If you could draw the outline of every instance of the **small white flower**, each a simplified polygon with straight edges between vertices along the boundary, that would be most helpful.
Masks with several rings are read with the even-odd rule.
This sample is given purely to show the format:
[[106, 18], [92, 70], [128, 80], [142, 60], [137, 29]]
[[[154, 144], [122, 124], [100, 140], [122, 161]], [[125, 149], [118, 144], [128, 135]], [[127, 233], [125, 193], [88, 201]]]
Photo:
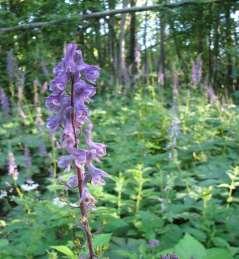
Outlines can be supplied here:
[[2, 199], [7, 196], [7, 192], [4, 190], [0, 190], [0, 199]]
[[35, 183], [34, 182], [33, 180], [29, 179], [27, 181], [26, 179], [26, 184], [22, 184], [21, 187], [22, 190], [27, 192], [32, 191], [38, 188], [39, 184]]

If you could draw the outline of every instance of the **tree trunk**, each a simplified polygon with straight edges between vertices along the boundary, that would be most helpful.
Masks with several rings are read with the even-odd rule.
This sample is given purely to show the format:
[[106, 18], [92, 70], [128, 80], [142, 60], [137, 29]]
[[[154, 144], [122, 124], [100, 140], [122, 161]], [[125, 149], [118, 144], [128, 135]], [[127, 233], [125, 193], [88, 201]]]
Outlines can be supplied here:
[[158, 74], [158, 83], [163, 86], [165, 87], [166, 78], [165, 73], [165, 45], [164, 47], [165, 41], [165, 18], [161, 11], [160, 16], [160, 55], [159, 59]]
[[[110, 62], [112, 65], [112, 73], [113, 79], [114, 81], [117, 77], [116, 73], [117, 69], [117, 56], [115, 40], [116, 42], [115, 24], [115, 18], [114, 16], [110, 16], [108, 20], [109, 36], [109, 48]], [[115, 9], [115, 2], [111, 0], [108, 0], [109, 9]]]
[[[120, 82], [124, 85], [128, 85], [129, 83], [129, 77], [126, 65], [126, 61], [125, 47], [125, 32], [126, 18], [126, 14], [122, 14], [121, 16], [120, 27], [119, 46], [119, 64]], [[127, 0], [123, 0], [123, 7], [126, 7], [128, 3], [128, 1]]]
[[216, 15], [214, 25], [214, 32], [213, 55], [213, 61], [212, 76], [212, 80], [214, 87], [217, 87], [218, 83], [217, 81], [218, 77], [218, 70], [219, 52], [219, 34], [220, 20], [220, 16], [219, 9], [216, 9]]
[[226, 44], [227, 62], [227, 73], [227, 84], [229, 92], [233, 90], [233, 87], [232, 82], [233, 84], [232, 75], [232, 62], [231, 51], [232, 45], [231, 28], [231, 20], [230, 16], [231, 10], [231, 5], [227, 3], [225, 12], [226, 26]]
[[[144, 19], [144, 30], [143, 37], [144, 53], [144, 63], [143, 67], [144, 69], [144, 74], [143, 79], [144, 77], [144, 81], [147, 85], [148, 81], [148, 59], [147, 46], [146, 41], [147, 43], [147, 31], [148, 15], [146, 11]], [[148, 1], [146, 0], [145, 3], [146, 6], [148, 2]]]
[[[130, 33], [129, 52], [129, 58], [130, 76], [131, 86], [134, 87], [135, 83], [135, 78], [137, 74], [138, 70], [137, 72], [136, 55], [137, 42], [136, 39], [136, 15], [135, 13], [131, 13], [130, 18]], [[136, 1], [134, 0], [130, 0], [130, 6], [133, 7], [136, 5]]]

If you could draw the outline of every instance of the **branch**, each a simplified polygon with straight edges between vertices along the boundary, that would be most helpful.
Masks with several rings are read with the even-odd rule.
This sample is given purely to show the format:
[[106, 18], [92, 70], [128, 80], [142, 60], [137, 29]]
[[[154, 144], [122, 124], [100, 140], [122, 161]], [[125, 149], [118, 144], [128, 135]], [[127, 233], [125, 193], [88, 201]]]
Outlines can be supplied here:
[[124, 8], [122, 9], [109, 10], [100, 12], [96, 12], [83, 15], [76, 15], [69, 17], [64, 17], [56, 20], [44, 22], [35, 22], [23, 24], [18, 25], [11, 27], [0, 28], [0, 34], [19, 30], [27, 30], [37, 28], [41, 28], [51, 26], [57, 24], [65, 23], [71, 21], [80, 19], [81, 20], [95, 18], [99, 18], [103, 17], [116, 15], [119, 14], [136, 12], [151, 11], [159, 11], [166, 8], [169, 9], [192, 5], [206, 4], [217, 3], [222, 3], [221, 0], [213, 0], [201, 1], [195, 0], [197, 1], [184, 1], [180, 3], [172, 4], [161, 4], [146, 6]]

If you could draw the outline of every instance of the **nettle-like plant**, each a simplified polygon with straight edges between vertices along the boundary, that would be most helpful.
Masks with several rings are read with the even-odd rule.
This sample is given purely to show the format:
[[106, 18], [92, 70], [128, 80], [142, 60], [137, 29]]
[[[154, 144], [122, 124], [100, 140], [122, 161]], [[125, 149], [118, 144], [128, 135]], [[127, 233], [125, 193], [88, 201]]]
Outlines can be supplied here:
[[[81, 224], [86, 235], [89, 252], [89, 258], [93, 258], [94, 254], [92, 240], [92, 236], [88, 221], [88, 212], [95, 204], [96, 200], [90, 193], [87, 187], [87, 183], [102, 185], [107, 174], [93, 165], [94, 160], [98, 162], [106, 153], [106, 145], [99, 143], [95, 143], [92, 138], [92, 133], [93, 125], [89, 117], [89, 111], [86, 105], [92, 96], [96, 93], [95, 84], [100, 72], [99, 67], [87, 64], [84, 61], [81, 52], [74, 43], [70, 43], [65, 47], [64, 56], [54, 69], [54, 78], [51, 82], [50, 87], [51, 94], [46, 98], [46, 107], [55, 114], [48, 118], [47, 125], [51, 132], [60, 132], [61, 136], [61, 146], [66, 150], [67, 154], [59, 158], [58, 165], [61, 168], [68, 168], [72, 165], [75, 169], [75, 175], [70, 177], [67, 182], [67, 186], [71, 188], [78, 188], [80, 199], [79, 204], [81, 212]], [[80, 134], [83, 141], [80, 142]]]

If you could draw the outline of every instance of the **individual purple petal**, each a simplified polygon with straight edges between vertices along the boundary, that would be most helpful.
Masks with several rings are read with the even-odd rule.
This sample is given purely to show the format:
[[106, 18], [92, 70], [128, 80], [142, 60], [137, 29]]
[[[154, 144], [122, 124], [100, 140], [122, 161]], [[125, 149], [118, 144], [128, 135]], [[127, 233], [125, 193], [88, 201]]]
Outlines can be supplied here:
[[95, 153], [97, 156], [101, 158], [102, 157], [106, 155], [106, 145], [99, 143], [97, 143], [93, 142], [89, 144], [89, 149], [90, 147], [91, 152]]
[[73, 159], [72, 155], [64, 155], [66, 156], [61, 156], [58, 161], [58, 167], [60, 168], [64, 168], [64, 169], [70, 166]]
[[87, 101], [88, 103], [90, 99], [94, 94], [95, 96], [96, 91], [95, 87], [94, 87], [89, 84], [88, 84], [83, 80], [79, 79], [74, 85], [74, 86], [76, 97], [78, 97], [83, 101]]
[[74, 175], [75, 176], [72, 176], [68, 179], [66, 183], [67, 187], [72, 188], [72, 189], [78, 187], [78, 177]]
[[73, 153], [75, 161], [76, 166], [80, 167], [86, 163], [86, 150], [78, 149], [73, 152]]
[[93, 143], [93, 142], [89, 145], [89, 149], [87, 153], [87, 163], [89, 163], [93, 160], [98, 161], [96, 162], [100, 162], [100, 158], [101, 158], [106, 155], [106, 146], [104, 144], [98, 143]]
[[68, 43], [65, 49], [64, 63], [66, 71], [71, 73], [75, 73], [77, 68], [77, 65], [75, 61], [75, 54], [77, 49], [77, 45], [73, 43], [70, 43], [69, 45]]
[[105, 183], [104, 178], [108, 177], [108, 174], [107, 173], [91, 164], [89, 164], [88, 167], [88, 172], [91, 177], [92, 183], [96, 185], [104, 185]]
[[76, 101], [75, 115], [75, 119], [76, 127], [81, 127], [85, 122], [88, 116], [88, 110], [86, 106], [82, 103], [78, 101], [77, 103]]
[[63, 73], [58, 75], [51, 81], [50, 86], [50, 88], [49, 89], [54, 93], [52, 94], [57, 95], [63, 91], [64, 91], [65, 88], [67, 83], [68, 78], [67, 77], [66, 73]]
[[63, 132], [62, 141], [62, 146], [66, 148], [68, 150], [69, 150], [73, 149], [76, 143], [75, 140], [75, 135], [74, 130], [71, 123], [70, 124], [69, 122], [65, 124], [65, 127]]
[[80, 66], [80, 71], [83, 76], [83, 78], [87, 80], [88, 81], [95, 83], [95, 82], [98, 78], [100, 74], [100, 68], [98, 66], [90, 65], [85, 63]]
[[53, 72], [54, 76], [56, 76], [65, 72], [64, 64], [63, 60], [61, 61], [54, 67]]
[[48, 118], [47, 123], [47, 128], [52, 132], [58, 131], [57, 130], [59, 127], [60, 126], [61, 118], [59, 114], [55, 114], [57, 115], [54, 115]]
[[60, 109], [61, 105], [61, 95], [51, 95], [47, 97], [45, 103], [45, 105], [49, 110], [54, 111], [58, 111]]

